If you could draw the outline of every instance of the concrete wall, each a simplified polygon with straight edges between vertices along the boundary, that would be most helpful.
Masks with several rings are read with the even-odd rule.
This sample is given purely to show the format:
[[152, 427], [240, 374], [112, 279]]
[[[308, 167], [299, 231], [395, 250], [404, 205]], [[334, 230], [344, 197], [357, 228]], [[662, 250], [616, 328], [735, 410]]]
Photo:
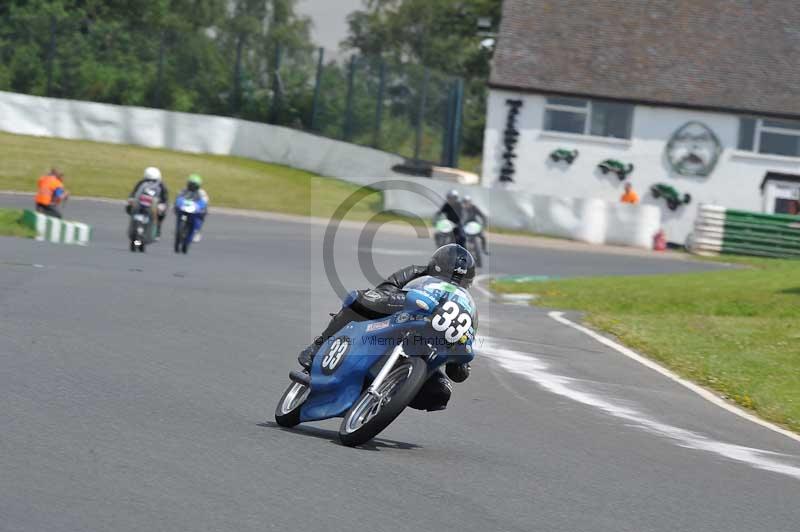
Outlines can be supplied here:
[[501, 227], [528, 231], [596, 244], [611, 244], [651, 249], [653, 236], [661, 226], [660, 210], [652, 205], [633, 205], [608, 202], [597, 199], [571, 198], [473, 186], [459, 185], [419, 178], [403, 178], [403, 187], [386, 181], [384, 191], [384, 208], [429, 219], [433, 216], [443, 202], [446, 192], [452, 188], [458, 189], [462, 195], [471, 195], [474, 202], [490, 217], [490, 224]]
[[[514, 184], [508, 185], [509, 190], [562, 197], [595, 198], [616, 203], [622, 194], [623, 184], [614, 174], [602, 175], [596, 165], [606, 159], [611, 158], [634, 164], [635, 169], [628, 179], [639, 194], [643, 204], [657, 206], [662, 212], [664, 228], [670, 241], [683, 242], [691, 230], [699, 203], [710, 203], [738, 209], [762, 211], [763, 199], [759, 187], [767, 171], [800, 173], [800, 159], [743, 152], [736, 149], [739, 123], [738, 116], [673, 108], [635, 106], [631, 140], [625, 140], [543, 131], [545, 98], [541, 96], [493, 90], [489, 95], [482, 178], [483, 186], [496, 187], [504, 149], [502, 137], [506, 124], [507, 108], [506, 99], [520, 99], [524, 102], [517, 120], [517, 128], [521, 133], [516, 149]], [[685, 177], [673, 173], [665, 157], [666, 143], [674, 132], [688, 121], [699, 121], [711, 128], [720, 140], [723, 150], [714, 172], [709, 177]], [[692, 203], [675, 211], [667, 209], [663, 199], [656, 200], [649, 195], [649, 187], [656, 183], [669, 183], [681, 193], [691, 193]], [[552, 163], [547, 156], [556, 148], [579, 149], [579, 156], [571, 166]]]
[[21, 134], [128, 144], [190, 152], [238, 156], [295, 167], [329, 177], [384, 177], [396, 175], [390, 168], [404, 160], [400, 156], [287, 128], [229, 118], [40, 97], [4, 92], [0, 92], [0, 131]]

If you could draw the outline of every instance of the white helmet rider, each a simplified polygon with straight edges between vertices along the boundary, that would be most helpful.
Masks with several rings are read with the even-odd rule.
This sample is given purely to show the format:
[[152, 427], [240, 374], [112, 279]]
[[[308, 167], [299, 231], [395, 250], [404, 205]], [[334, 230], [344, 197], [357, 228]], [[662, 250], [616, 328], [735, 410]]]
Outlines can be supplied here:
[[151, 181], [160, 182], [162, 181], [162, 175], [160, 171], [157, 167], [151, 167], [148, 167], [144, 170], [143, 179]]

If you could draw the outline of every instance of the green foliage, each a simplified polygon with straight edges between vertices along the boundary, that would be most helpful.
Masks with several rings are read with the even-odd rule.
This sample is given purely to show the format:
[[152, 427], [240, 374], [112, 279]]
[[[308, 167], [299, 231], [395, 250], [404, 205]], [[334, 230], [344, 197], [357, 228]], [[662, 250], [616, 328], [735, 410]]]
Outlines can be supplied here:
[[344, 43], [346, 47], [357, 50], [366, 55], [382, 56], [397, 62], [408, 62], [424, 64], [434, 71], [464, 78], [467, 82], [464, 106], [462, 152], [476, 155], [481, 153], [485, 120], [486, 83], [489, 73], [490, 50], [480, 47], [481, 38], [478, 34], [478, 18], [487, 16], [495, 26], [500, 22], [502, 0], [367, 0], [365, 9], [354, 13], [349, 18], [350, 35]]
[[[270, 87], [276, 46], [286, 54], [310, 53], [309, 21], [294, 14], [294, 0], [160, 0], [145, 2], [138, 0], [14, 0], [3, 8], [7, 11], [0, 20], [0, 89], [26, 93], [118, 104], [151, 106], [183, 111], [219, 114], [241, 114], [247, 118], [266, 120], [265, 105], [254, 105], [249, 99], [257, 96], [271, 98]], [[246, 94], [240, 89], [248, 79], [253, 85]], [[312, 72], [307, 68], [300, 75], [305, 83]], [[48, 92], [48, 68], [52, 73]]]
[[[478, 15], [499, 16], [499, 0], [371, 2], [367, 11], [352, 15], [349, 46], [363, 53], [357, 57], [349, 99], [350, 61], [325, 58], [316, 117], [312, 117], [318, 54], [309, 41], [309, 20], [295, 15], [296, 0], [9, 0], [0, 4], [0, 89], [30, 94], [237, 117], [309, 130], [413, 157], [418, 143], [420, 159], [440, 162], [456, 76], [468, 77], [464, 99], [462, 151], [478, 155], [482, 145], [488, 53], [480, 48], [475, 26]], [[383, 75], [383, 100], [378, 100]]]

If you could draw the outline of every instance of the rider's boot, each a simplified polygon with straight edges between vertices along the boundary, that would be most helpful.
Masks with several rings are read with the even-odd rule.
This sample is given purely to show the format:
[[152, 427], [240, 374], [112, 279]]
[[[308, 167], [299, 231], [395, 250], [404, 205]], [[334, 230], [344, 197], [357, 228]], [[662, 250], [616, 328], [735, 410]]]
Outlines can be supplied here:
[[305, 370], [310, 370], [313, 361], [313, 357], [316, 352], [323, 343], [350, 322], [358, 319], [358, 314], [349, 308], [342, 308], [338, 313], [334, 315], [325, 329], [309, 346], [302, 350], [298, 356], [298, 362]]
[[319, 348], [324, 342], [321, 336], [315, 339], [309, 346], [302, 350], [298, 356], [298, 363], [306, 370], [310, 370], [313, 361], [313, 357], [316, 352]]

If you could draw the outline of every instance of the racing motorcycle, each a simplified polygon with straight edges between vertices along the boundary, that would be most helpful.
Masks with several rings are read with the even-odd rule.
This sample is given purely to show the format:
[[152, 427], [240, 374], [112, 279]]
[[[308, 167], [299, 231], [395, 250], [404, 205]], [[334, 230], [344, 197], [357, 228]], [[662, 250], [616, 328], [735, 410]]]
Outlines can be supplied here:
[[139, 193], [130, 206], [129, 212], [130, 216], [130, 221], [128, 230], [129, 246], [131, 252], [145, 252], [146, 246], [154, 241], [157, 227], [155, 222], [158, 200], [158, 189], [155, 187], [144, 187]]
[[175, 236], [174, 249], [175, 253], [187, 253], [197, 227], [197, 222], [196, 217], [204, 212], [205, 206], [204, 202], [201, 198], [190, 195], [182, 195], [177, 198], [175, 207], [177, 222]]
[[[339, 417], [343, 418], [338, 432], [341, 443], [347, 446], [355, 446], [367, 442], [387, 427], [413, 401], [428, 378], [442, 366], [450, 362], [465, 363], [473, 358], [473, 342], [476, 332], [478, 316], [474, 300], [465, 289], [430, 276], [425, 276], [411, 282], [403, 289], [406, 293], [404, 309], [388, 317], [362, 322], [351, 322], [321, 345], [315, 356], [309, 373], [297, 371], [290, 372], [291, 382], [281, 398], [275, 411], [275, 422], [284, 427], [293, 427], [300, 423]], [[353, 294], [344, 304], [352, 302]]]
[[482, 268], [482, 256], [480, 246], [480, 236], [483, 232], [483, 228], [482, 224], [474, 220], [464, 224], [464, 232], [466, 239], [466, 248], [473, 256], [475, 260], [475, 264], [477, 268]]
[[450, 243], [454, 243], [456, 241], [455, 234], [456, 224], [444, 217], [441, 217], [434, 221], [434, 237], [437, 248]]

